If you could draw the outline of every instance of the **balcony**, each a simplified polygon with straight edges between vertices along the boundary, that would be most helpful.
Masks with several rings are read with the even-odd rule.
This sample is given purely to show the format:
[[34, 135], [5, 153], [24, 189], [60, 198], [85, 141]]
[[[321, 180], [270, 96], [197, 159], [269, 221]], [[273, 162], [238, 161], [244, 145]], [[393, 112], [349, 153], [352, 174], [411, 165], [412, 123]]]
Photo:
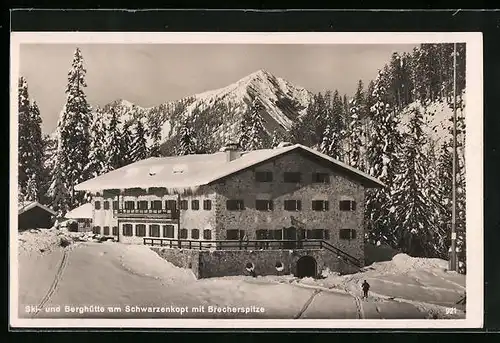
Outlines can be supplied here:
[[179, 219], [179, 210], [153, 209], [119, 209], [113, 211], [114, 215], [118, 218], [128, 218], [132, 219], [139, 218], [144, 218], [165, 219]]

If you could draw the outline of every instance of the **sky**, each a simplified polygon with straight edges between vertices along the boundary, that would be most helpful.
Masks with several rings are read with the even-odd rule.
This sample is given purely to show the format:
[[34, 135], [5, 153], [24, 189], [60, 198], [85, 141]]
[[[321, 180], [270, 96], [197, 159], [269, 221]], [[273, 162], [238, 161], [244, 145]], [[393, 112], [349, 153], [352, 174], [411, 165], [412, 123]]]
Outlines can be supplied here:
[[[154, 106], [206, 91], [223, 87], [235, 82], [253, 72], [263, 69], [294, 84], [315, 93], [338, 89], [341, 94], [354, 94], [358, 79], [366, 84], [376, 77], [377, 73], [389, 60], [393, 52], [411, 51], [415, 45], [305, 45], [295, 44], [291, 45], [181, 44], [79, 44], [85, 65], [87, 87], [85, 91], [89, 103], [93, 106], [106, 104], [118, 99], [124, 99], [143, 107]], [[27, 79], [30, 98], [38, 103], [42, 118], [42, 130], [44, 134], [53, 132], [66, 99], [65, 90], [68, 75], [76, 45], [64, 44], [22, 44], [20, 48], [19, 74]]]

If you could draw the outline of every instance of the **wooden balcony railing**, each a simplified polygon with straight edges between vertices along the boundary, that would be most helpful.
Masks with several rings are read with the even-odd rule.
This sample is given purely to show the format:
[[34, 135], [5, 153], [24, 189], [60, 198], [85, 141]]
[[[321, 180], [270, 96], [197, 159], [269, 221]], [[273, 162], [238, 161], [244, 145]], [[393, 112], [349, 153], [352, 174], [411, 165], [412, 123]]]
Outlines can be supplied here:
[[179, 219], [179, 210], [153, 209], [119, 209], [113, 211], [115, 216], [120, 217], [130, 217], [134, 218], [139, 217], [158, 217], [170, 219]]

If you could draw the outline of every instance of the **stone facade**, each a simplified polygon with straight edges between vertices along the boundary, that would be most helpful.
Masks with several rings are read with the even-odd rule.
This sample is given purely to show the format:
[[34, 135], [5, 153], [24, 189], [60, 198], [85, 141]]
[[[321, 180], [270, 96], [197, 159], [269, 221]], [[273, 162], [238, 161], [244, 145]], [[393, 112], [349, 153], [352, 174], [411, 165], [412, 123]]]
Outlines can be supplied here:
[[[293, 226], [291, 220], [292, 216], [301, 223], [306, 230], [323, 229], [329, 232], [329, 242], [333, 245], [362, 261], [364, 257], [364, 188], [361, 184], [334, 172], [328, 167], [297, 152], [293, 152], [279, 157], [271, 161], [233, 175], [215, 186], [217, 195], [216, 206], [216, 225], [217, 239], [225, 239], [227, 230], [232, 229], [245, 230], [250, 239], [256, 239], [255, 231], [259, 229], [280, 229]], [[258, 211], [255, 207], [255, 202], [259, 197], [273, 199], [274, 207], [273, 211]], [[231, 199], [239, 199], [244, 201], [245, 209], [241, 211], [229, 211], [226, 207], [226, 201]], [[302, 210], [293, 212], [284, 210], [284, 200], [301, 200]], [[255, 175], [256, 171], [269, 171], [273, 173], [273, 182], [255, 182]], [[285, 183], [283, 174], [285, 172], [301, 172], [301, 183]], [[353, 200], [357, 203], [355, 211], [340, 211], [339, 204], [340, 200]], [[313, 211], [312, 206], [312, 200], [327, 200], [330, 208], [326, 211]], [[312, 173], [327, 173], [329, 177], [329, 183], [313, 183]], [[341, 239], [339, 234], [341, 229], [349, 229], [356, 230], [356, 238], [347, 240]]]

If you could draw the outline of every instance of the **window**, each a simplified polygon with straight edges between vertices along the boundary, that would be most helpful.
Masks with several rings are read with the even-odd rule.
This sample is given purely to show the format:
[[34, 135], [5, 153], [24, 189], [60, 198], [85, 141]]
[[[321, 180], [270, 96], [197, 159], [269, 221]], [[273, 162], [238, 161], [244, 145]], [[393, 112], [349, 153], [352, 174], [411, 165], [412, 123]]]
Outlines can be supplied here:
[[187, 210], [188, 208], [188, 201], [186, 200], [181, 200], [180, 205], [180, 209], [183, 210]]
[[301, 173], [299, 172], [284, 172], [284, 182], [289, 183], [299, 183], [301, 180]]
[[96, 210], [100, 210], [101, 208], [100, 204], [101, 205], [100, 201], [95, 201], [95, 205], [94, 205]]
[[112, 229], [112, 235], [114, 236], [118, 236], [118, 228], [117, 226], [113, 226]]
[[125, 209], [128, 210], [134, 210], [135, 208], [135, 202], [133, 201], [126, 201], [125, 204]]
[[113, 202], [112, 206], [113, 210], [118, 210], [118, 203], [119, 205], [118, 201], [113, 201]]
[[339, 233], [340, 240], [341, 239], [347, 239], [345, 240], [355, 239], [356, 237], [356, 230], [352, 229], [341, 229]]
[[285, 200], [284, 203], [284, 209], [287, 211], [300, 211], [301, 209], [301, 200]]
[[312, 203], [312, 210], [317, 211], [328, 211], [329, 207], [329, 202], [326, 200], [313, 200]]
[[109, 201], [105, 201], [104, 200], [103, 205], [104, 210], [109, 210]]
[[211, 200], [204, 200], [203, 203], [203, 209], [206, 210], [211, 210], [212, 206]]
[[136, 236], [139, 237], [145, 237], [146, 235], [146, 225], [144, 224], [137, 224], [136, 227]]
[[166, 200], [165, 203], [165, 208], [168, 210], [175, 210], [177, 207], [177, 201], [175, 200]]
[[99, 234], [101, 233], [100, 226], [94, 226], [93, 229], [93, 233], [95, 234]]
[[243, 210], [244, 208], [244, 201], [242, 200], [227, 200], [226, 203], [227, 210], [231, 210], [234, 211], [239, 210]]
[[330, 181], [329, 174], [327, 173], [313, 173], [312, 176], [312, 182], [315, 183], [329, 183]]
[[199, 239], [199, 230], [197, 229], [192, 229], [191, 232], [191, 238], [194, 239]]
[[244, 230], [231, 229], [226, 231], [226, 239], [229, 240], [237, 240], [242, 239], [245, 235], [245, 230]]
[[174, 238], [174, 225], [164, 225], [163, 228], [163, 237], [168, 238]]
[[191, 209], [194, 210], [199, 210], [199, 200], [192, 200], [191, 203]]
[[147, 210], [148, 208], [148, 201], [138, 201], [138, 209], [141, 210]]
[[156, 201], [151, 201], [151, 209], [156, 210], [161, 210], [162, 208], [162, 201], [160, 200], [154, 200]]
[[187, 239], [188, 237], [188, 230], [184, 228], [180, 230], [180, 238], [183, 239]]
[[109, 234], [109, 226], [104, 226], [103, 229], [103, 235], [108, 236]]
[[[149, 226], [149, 236], [152, 237], [160, 237], [160, 226], [157, 224], [152, 224], [150, 225]], [[161, 205], [161, 202], [160, 203]]]
[[273, 201], [271, 200], [256, 200], [256, 209], [260, 211], [272, 211], [273, 209]]
[[325, 233], [324, 235], [325, 230], [321, 229], [314, 229], [310, 230], [307, 230], [307, 238], [310, 239], [324, 239], [325, 237]]
[[278, 240], [282, 240], [283, 238], [283, 231], [280, 229], [276, 229], [278, 230], [272, 230], [271, 237], [272, 235], [272, 239]]
[[123, 235], [126, 236], [133, 236], [133, 229], [132, 224], [123, 224]]
[[261, 239], [265, 240], [266, 239], [270, 239], [271, 234], [270, 230], [262, 229], [258, 229], [260, 230], [256, 230], [256, 239], [260, 240]]
[[268, 171], [259, 171], [255, 172], [255, 180], [258, 182], [272, 182], [273, 180], [273, 173]]
[[212, 238], [212, 231], [210, 229], [207, 229], [203, 230], [203, 239], [207, 240], [211, 240]]
[[347, 200], [343, 200], [339, 202], [339, 207], [340, 211], [355, 211], [356, 209], [356, 203], [355, 201]]

